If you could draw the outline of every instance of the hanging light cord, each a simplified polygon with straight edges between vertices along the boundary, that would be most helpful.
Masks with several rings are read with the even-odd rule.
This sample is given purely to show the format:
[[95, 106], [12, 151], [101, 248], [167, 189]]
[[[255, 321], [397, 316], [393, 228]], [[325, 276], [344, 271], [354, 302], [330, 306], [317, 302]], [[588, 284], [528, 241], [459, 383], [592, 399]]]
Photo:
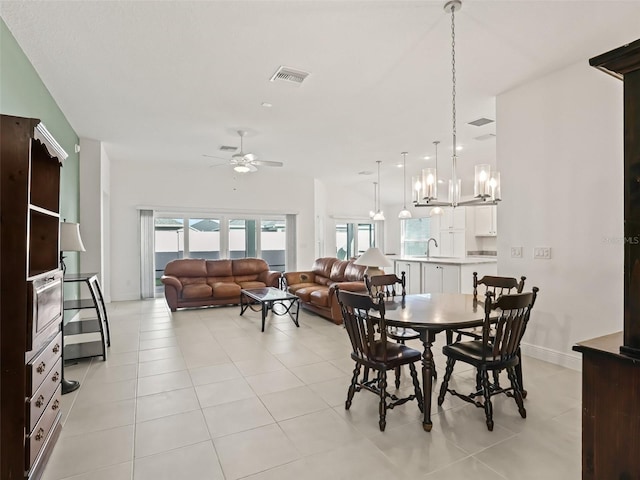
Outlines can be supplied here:
[[406, 156], [408, 152], [404, 152], [402, 153], [403, 157], [403, 210], [406, 210]]
[[377, 212], [380, 212], [380, 188], [380, 165], [381, 161], [377, 161], [378, 173], [378, 182], [377, 186], [378, 190], [378, 199]]

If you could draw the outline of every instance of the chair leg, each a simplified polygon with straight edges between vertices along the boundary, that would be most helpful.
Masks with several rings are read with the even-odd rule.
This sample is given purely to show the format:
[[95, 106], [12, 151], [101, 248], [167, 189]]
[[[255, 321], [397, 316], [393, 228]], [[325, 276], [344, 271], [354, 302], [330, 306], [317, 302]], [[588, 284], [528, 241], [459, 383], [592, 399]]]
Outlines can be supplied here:
[[500, 388], [499, 378], [500, 372], [499, 370], [495, 370], [491, 373], [493, 373], [493, 385], [494, 389], [499, 390]]
[[416, 369], [414, 363], [410, 363], [409, 366], [411, 377], [413, 382], [416, 399], [418, 403], [419, 410], [424, 413], [424, 404], [423, 397], [418, 378]]
[[453, 331], [449, 330], [446, 330], [446, 341], [447, 345], [449, 345], [453, 343]]
[[507, 369], [508, 376], [511, 382], [511, 387], [512, 385], [515, 400], [518, 406], [519, 412], [522, 418], [526, 418], [526, 410], [524, 406], [523, 401], [522, 392], [519, 383], [517, 379], [517, 375], [514, 366]]
[[451, 377], [456, 360], [448, 357], [447, 361], [444, 378], [443, 378], [441, 387], [440, 392], [438, 398], [438, 405], [441, 406], [444, 400], [447, 390], [449, 381]]
[[386, 389], [387, 385], [386, 372], [383, 368], [379, 372], [379, 389], [380, 393], [379, 414], [379, 426], [381, 431], [384, 431], [386, 426]]
[[527, 397], [527, 392], [524, 387], [522, 376], [522, 356], [520, 347], [519, 346], [517, 353], [517, 354], [519, 361], [515, 368], [516, 373], [516, 377], [519, 381], [518, 382], [521, 390], [522, 396], [523, 399]]
[[489, 431], [492, 431], [494, 426], [493, 417], [493, 413], [492, 404], [490, 399], [491, 395], [490, 390], [490, 384], [488, 376], [486, 369], [482, 369], [480, 373], [481, 378], [482, 382], [482, 389], [484, 397], [484, 406], [486, 418], [486, 423]]
[[[353, 375], [352, 380], [350, 386], [348, 390], [348, 394], [347, 399], [345, 403], [345, 409], [348, 410], [351, 406], [354, 395], [356, 391], [358, 377], [360, 372], [360, 364], [356, 362], [356, 365], [353, 371]], [[365, 374], [366, 376], [366, 371]]]
[[395, 385], [396, 389], [399, 389], [400, 387], [401, 379], [400, 381], [401, 375], [401, 367], [399, 366], [395, 368]]

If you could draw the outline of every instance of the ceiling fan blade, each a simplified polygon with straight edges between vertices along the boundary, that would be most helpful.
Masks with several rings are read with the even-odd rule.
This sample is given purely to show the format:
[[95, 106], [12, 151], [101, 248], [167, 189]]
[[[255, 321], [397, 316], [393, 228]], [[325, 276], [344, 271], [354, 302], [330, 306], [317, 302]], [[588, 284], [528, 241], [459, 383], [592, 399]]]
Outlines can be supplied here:
[[256, 155], [252, 153], [247, 153], [243, 157], [245, 161], [253, 162], [257, 160], [258, 159], [257, 155]]
[[249, 169], [249, 173], [252, 173], [258, 171], [257, 167], [256, 167], [252, 164], [248, 164], [246, 165]]
[[283, 163], [282, 162], [274, 161], [255, 160], [251, 162], [254, 165], [263, 166], [282, 167]]

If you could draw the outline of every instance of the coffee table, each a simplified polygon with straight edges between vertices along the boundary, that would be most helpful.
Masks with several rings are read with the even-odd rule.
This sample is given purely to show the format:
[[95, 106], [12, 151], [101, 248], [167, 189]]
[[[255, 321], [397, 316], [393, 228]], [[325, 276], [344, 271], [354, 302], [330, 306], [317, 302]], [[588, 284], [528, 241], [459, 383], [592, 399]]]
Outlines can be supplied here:
[[[246, 289], [242, 289], [240, 298], [241, 316], [249, 308], [256, 312], [261, 310], [262, 320], [262, 327], [261, 331], [264, 333], [265, 321], [269, 309], [276, 315], [283, 316], [288, 314], [296, 326], [299, 327], [298, 319], [299, 307], [298, 297], [280, 289], [272, 287], [264, 287], [266, 288]], [[280, 305], [283, 309], [274, 309], [274, 305]], [[254, 308], [256, 304], [260, 305], [259, 309]], [[295, 304], [295, 315], [292, 310]]]

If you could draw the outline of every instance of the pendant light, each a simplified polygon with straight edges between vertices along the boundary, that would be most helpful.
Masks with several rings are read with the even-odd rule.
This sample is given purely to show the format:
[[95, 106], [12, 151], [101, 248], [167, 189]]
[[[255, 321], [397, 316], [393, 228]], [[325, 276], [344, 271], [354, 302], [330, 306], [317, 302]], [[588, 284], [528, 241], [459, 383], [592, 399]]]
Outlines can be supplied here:
[[461, 201], [461, 181], [457, 174], [457, 153], [458, 149], [457, 140], [456, 115], [456, 78], [455, 35], [455, 12], [461, 9], [462, 5], [461, 0], [448, 0], [444, 6], [445, 12], [451, 13], [452, 83], [452, 177], [449, 183], [449, 195], [448, 202], [442, 202], [437, 200], [437, 169], [424, 169], [421, 178], [413, 182], [414, 187], [413, 200], [415, 207], [453, 207], [467, 205], [494, 205], [501, 200], [500, 183], [500, 176], [498, 172], [492, 171], [489, 165], [479, 165], [475, 167], [474, 188], [474, 199]]
[[378, 167], [378, 174], [377, 191], [378, 189], [377, 196], [377, 208], [376, 212], [373, 217], [374, 222], [375, 221], [384, 221], [385, 219], [384, 215], [380, 207], [380, 167], [381, 161], [377, 161]]
[[406, 207], [406, 156], [409, 152], [402, 152], [401, 154], [403, 157], [403, 209], [399, 212], [398, 217], [400, 219], [405, 219], [412, 218], [412, 214]]

